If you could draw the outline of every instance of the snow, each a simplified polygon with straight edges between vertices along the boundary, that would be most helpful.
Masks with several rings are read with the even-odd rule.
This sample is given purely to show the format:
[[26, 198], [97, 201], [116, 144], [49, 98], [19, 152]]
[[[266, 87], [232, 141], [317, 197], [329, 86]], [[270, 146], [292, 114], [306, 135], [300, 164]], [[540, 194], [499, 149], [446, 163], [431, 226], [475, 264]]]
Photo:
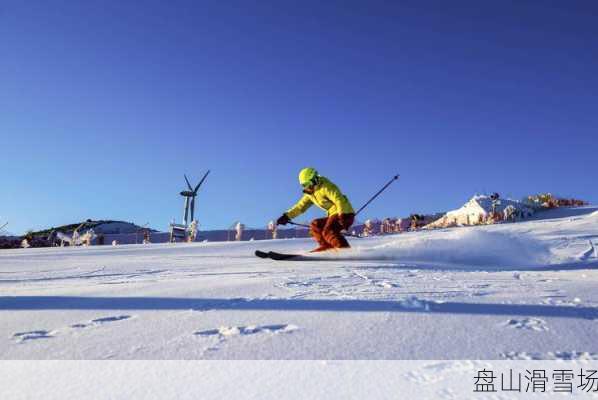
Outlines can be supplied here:
[[598, 207], [552, 210], [526, 222], [433, 230], [351, 240], [352, 249], [322, 256], [319, 260], [277, 262], [253, 257], [256, 248], [284, 252], [303, 252], [315, 247], [310, 239], [239, 242], [102, 246], [3, 250], [0, 254], [0, 359], [496, 359], [585, 359], [598, 357], [598, 345], [594, 337], [598, 327]]
[[[175, 360], [147, 361], [37, 361], [19, 361], [0, 363], [0, 394], [5, 399], [34, 399], [42, 397], [49, 400], [76, 399], [190, 399], [253, 399], [268, 400], [287, 399], [291, 400], [316, 399], [421, 399], [429, 400], [474, 399], [559, 398], [566, 396], [595, 399], [595, 393], [585, 393], [582, 388], [576, 388], [573, 394], [553, 394], [549, 383], [546, 393], [534, 394], [525, 392], [526, 382], [523, 377], [523, 393], [473, 393], [476, 372], [485, 369], [508, 374], [510, 369], [525, 374], [525, 368], [543, 370], [549, 378], [555, 371], [570, 368], [577, 373], [592, 367], [583, 361], [509, 361], [432, 360], [420, 361], [319, 361], [274, 361], [252, 360], [226, 361], [179, 361]], [[584, 358], [589, 354], [553, 354], [556, 357]], [[534, 354], [525, 354], [530, 360], [534, 360]], [[579, 379], [576, 375], [575, 387]]]

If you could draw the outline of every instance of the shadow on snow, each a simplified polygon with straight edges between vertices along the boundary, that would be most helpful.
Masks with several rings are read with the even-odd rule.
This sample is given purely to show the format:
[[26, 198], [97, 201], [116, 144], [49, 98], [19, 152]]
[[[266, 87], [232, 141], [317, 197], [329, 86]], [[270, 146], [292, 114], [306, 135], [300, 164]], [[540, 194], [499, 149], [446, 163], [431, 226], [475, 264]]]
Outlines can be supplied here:
[[421, 307], [412, 307], [399, 301], [359, 300], [295, 299], [241, 299], [142, 297], [91, 297], [47, 296], [1, 296], [0, 301], [0, 311], [51, 310], [232, 310], [261, 311], [313, 311], [336, 312], [388, 312], [434, 314], [504, 315], [509, 316], [531, 316], [588, 319], [598, 319], [598, 308], [573, 306], [534, 305], [452, 302], [440, 303], [421, 301]]

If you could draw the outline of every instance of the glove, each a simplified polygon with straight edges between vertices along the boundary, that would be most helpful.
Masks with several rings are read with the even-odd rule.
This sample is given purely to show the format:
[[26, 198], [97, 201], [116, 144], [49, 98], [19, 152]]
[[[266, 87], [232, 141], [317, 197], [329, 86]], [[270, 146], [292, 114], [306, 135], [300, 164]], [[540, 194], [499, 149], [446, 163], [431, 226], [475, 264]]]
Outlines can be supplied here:
[[289, 221], [290, 223], [290, 219], [286, 213], [285, 213], [277, 219], [277, 225], [286, 225]]

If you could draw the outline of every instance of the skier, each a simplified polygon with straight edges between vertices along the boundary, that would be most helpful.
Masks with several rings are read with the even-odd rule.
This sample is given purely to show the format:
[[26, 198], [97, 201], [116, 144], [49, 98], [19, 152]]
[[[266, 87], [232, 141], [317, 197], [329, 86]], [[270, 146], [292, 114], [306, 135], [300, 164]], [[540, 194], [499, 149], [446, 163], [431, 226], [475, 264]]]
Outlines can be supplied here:
[[335, 184], [325, 177], [319, 175], [315, 168], [303, 168], [299, 174], [299, 182], [302, 186], [304, 194], [297, 203], [276, 220], [278, 225], [286, 225], [292, 219], [304, 213], [313, 203], [327, 212], [327, 217], [313, 220], [310, 226], [310, 232], [319, 245], [313, 252], [320, 252], [335, 248], [350, 248], [349, 244], [341, 232], [348, 229], [354, 223], [355, 213], [351, 204], [348, 199]]

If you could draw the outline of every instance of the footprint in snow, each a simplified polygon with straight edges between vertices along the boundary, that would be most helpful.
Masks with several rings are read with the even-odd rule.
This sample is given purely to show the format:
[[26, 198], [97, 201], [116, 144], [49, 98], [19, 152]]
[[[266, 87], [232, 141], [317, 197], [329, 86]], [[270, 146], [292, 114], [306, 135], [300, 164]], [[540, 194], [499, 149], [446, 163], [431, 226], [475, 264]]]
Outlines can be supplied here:
[[36, 330], [34, 331], [22, 332], [16, 333], [12, 336], [20, 342], [24, 342], [29, 340], [46, 339], [53, 338], [52, 332], [44, 330]]
[[516, 329], [520, 329], [538, 331], [547, 331], [548, 329], [544, 320], [536, 318], [526, 318], [522, 319], [512, 319], [507, 321], [505, 325], [508, 327]]
[[113, 322], [128, 319], [132, 317], [128, 315], [120, 315], [118, 316], [113, 316], [95, 319], [91, 321], [92, 323], [101, 324], [109, 322]]
[[[15, 333], [13, 336], [13, 338], [22, 343], [30, 340], [47, 339], [54, 338], [57, 331], [37, 330], [30, 331]], [[131, 318], [131, 316], [127, 315], [120, 315], [118, 316], [114, 316], [99, 318], [92, 320], [88, 323], [78, 323], [70, 325], [70, 328], [79, 329], [88, 327], [94, 325], [99, 325], [111, 322], [123, 320]]]
[[378, 286], [386, 289], [390, 289], [398, 287], [400, 287], [400, 285], [395, 283], [384, 280], [380, 281], [375, 281], [372, 283], [376, 286]]
[[119, 321], [124, 320], [131, 318], [131, 316], [129, 315], [120, 315], [116, 316], [112, 316], [94, 319], [92, 320], [88, 323], [77, 323], [69, 326], [72, 328], [78, 329], [82, 328], [86, 328], [93, 325], [102, 325], [107, 323]]
[[298, 329], [297, 326], [290, 324], [272, 324], [274, 325], [252, 326], [245, 326], [223, 327], [217, 329], [213, 329], [195, 332], [194, 334], [200, 336], [217, 336], [221, 338], [236, 336], [242, 336], [263, 333], [286, 333], [294, 331]]

